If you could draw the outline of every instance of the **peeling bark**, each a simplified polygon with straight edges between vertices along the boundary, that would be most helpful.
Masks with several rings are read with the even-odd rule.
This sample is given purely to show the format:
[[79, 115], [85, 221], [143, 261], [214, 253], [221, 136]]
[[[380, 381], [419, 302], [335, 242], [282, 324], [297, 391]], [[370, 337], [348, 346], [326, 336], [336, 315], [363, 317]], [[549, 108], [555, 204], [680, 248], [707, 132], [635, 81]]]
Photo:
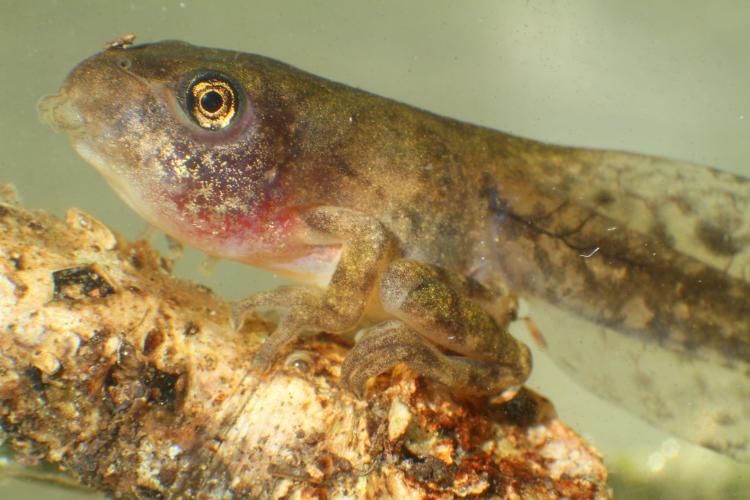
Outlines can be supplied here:
[[340, 364], [348, 348], [336, 337], [323, 334], [297, 342], [267, 375], [252, 372], [249, 361], [272, 326], [260, 317], [235, 331], [229, 322], [229, 304], [204, 287], [170, 276], [167, 262], [144, 242], [129, 243], [89, 216], [71, 208], [65, 221], [20, 206], [8, 185], [0, 191], [0, 428], [27, 463], [47, 461], [59, 465], [78, 481], [116, 497], [155, 498], [448, 498], [478, 495], [482, 498], [608, 498], [607, 473], [597, 453], [557, 419], [550, 402], [524, 388], [513, 401], [497, 405], [475, 400], [461, 401], [402, 367], [376, 379], [365, 402], [338, 387]]

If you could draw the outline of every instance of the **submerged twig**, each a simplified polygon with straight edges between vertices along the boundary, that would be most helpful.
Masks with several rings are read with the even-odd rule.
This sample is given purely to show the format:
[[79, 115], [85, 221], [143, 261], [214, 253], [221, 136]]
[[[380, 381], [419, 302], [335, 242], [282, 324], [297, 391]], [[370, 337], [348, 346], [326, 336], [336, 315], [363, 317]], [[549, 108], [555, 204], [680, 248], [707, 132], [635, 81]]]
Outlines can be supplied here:
[[144, 498], [442, 498], [479, 494], [484, 498], [607, 498], [607, 473], [596, 452], [557, 419], [549, 402], [525, 389], [513, 401], [500, 406], [458, 401], [404, 368], [378, 379], [369, 401], [359, 401], [338, 387], [340, 365], [347, 348], [326, 334], [304, 340], [266, 375], [251, 371], [252, 355], [271, 326], [261, 319], [248, 322], [240, 333], [230, 327], [228, 304], [204, 287], [169, 276], [159, 255], [144, 242], [128, 243], [92, 218], [76, 210], [69, 211], [65, 223], [43, 212], [24, 209], [7, 186], [0, 200], [0, 425], [26, 462], [47, 461], [58, 464], [80, 482], [117, 496]]

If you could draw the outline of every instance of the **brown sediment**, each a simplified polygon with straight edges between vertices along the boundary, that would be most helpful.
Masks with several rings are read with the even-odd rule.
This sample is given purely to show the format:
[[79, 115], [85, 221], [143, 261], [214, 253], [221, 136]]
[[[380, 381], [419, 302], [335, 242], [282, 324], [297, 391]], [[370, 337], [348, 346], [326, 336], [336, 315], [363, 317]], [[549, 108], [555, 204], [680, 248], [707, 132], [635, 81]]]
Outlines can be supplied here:
[[7, 187], [0, 201], [0, 427], [26, 463], [53, 462], [69, 472], [77, 480], [112, 495], [140, 498], [324, 498], [343, 494], [358, 498], [445, 498], [461, 496], [536, 498], [608, 498], [607, 473], [597, 454], [555, 417], [549, 401], [526, 390], [508, 404], [491, 408], [471, 402], [458, 402], [406, 369], [395, 369], [389, 381], [381, 377], [370, 402], [359, 401], [338, 387], [340, 364], [347, 349], [324, 335], [299, 342], [296, 350], [261, 378], [250, 370], [252, 355], [272, 326], [259, 318], [237, 333], [229, 327], [229, 305], [205, 288], [169, 276], [159, 255], [143, 242], [130, 244], [84, 213], [71, 210], [65, 223], [45, 213], [22, 208]]

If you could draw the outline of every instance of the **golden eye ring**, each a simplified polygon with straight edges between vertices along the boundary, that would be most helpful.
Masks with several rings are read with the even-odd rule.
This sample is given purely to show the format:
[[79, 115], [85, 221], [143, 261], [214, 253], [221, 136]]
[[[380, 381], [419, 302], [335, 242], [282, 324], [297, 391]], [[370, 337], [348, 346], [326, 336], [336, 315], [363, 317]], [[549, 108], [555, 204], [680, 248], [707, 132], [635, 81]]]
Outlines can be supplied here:
[[188, 111], [192, 117], [202, 128], [210, 130], [220, 130], [225, 128], [230, 124], [237, 113], [238, 105], [237, 93], [232, 85], [228, 80], [215, 76], [197, 79], [190, 84], [187, 90], [186, 101]]

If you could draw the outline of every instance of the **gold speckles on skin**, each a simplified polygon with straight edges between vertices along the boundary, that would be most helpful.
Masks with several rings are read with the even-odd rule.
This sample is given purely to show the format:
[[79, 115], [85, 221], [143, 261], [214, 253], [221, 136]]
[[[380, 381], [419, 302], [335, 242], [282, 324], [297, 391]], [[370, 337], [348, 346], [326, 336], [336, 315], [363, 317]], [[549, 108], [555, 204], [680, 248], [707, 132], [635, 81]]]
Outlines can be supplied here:
[[174, 175], [178, 178], [188, 178], [190, 175], [190, 173], [186, 166], [186, 159], [175, 160], [172, 164], [172, 171]]
[[187, 179], [191, 177], [191, 173], [187, 166], [187, 164], [191, 157], [189, 154], [182, 157], [176, 154], [175, 148], [173, 143], [165, 141], [158, 149], [158, 160], [159, 164], [166, 165], [173, 175], [178, 179]]

